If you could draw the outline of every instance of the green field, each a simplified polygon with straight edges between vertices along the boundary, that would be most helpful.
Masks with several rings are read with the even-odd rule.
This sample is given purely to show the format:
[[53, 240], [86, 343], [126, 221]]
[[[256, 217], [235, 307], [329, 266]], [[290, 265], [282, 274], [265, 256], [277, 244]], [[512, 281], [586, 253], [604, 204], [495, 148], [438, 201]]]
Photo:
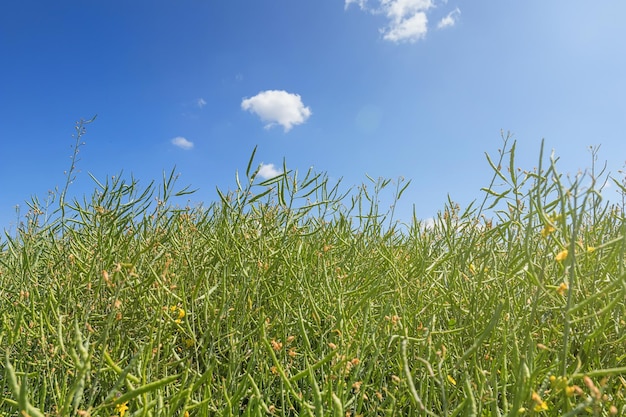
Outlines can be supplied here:
[[[400, 200], [407, 181], [371, 180], [348, 191], [322, 173], [289, 171], [266, 182], [256, 178], [254, 153], [245, 173], [239, 174], [232, 192], [222, 192], [218, 201], [202, 207], [180, 207], [173, 202], [190, 191], [177, 188], [174, 173], [164, 176], [162, 183], [141, 188], [135, 181], [116, 178], [97, 184], [92, 196], [70, 201], [65, 196], [75, 171], [70, 169], [66, 186], [44, 205], [34, 198], [22, 225], [13, 233], [5, 233], [0, 248], [1, 374], [0, 416], [199, 416], [222, 415], [352, 416], [421, 415], [439, 416], [626, 415], [626, 226], [623, 206], [603, 204], [597, 191], [606, 179], [594, 166], [583, 175], [560, 175], [556, 159], [539, 153], [537, 168], [527, 171], [515, 165], [515, 142], [505, 137], [501, 152], [487, 161], [493, 167], [493, 180], [474, 204], [464, 208], [447, 201], [431, 225], [410, 218], [398, 223], [381, 199]], [[625, 193], [622, 180], [611, 184]]]

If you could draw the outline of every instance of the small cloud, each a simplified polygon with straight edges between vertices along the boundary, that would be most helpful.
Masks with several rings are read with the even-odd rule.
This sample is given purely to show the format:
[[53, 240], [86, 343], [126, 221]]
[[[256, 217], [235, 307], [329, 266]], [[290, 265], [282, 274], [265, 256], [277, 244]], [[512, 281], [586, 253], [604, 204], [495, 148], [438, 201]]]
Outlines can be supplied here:
[[[384, 39], [395, 43], [406, 42], [413, 43], [426, 37], [429, 28], [428, 21], [428, 15], [435, 6], [435, 0], [344, 0], [345, 9], [354, 4], [364, 11], [374, 15], [385, 15], [388, 20], [388, 25], [380, 30]], [[449, 27], [455, 24], [461, 11], [457, 8], [439, 22], [437, 26], [439, 28]], [[447, 0], [441, 0], [439, 3], [447, 4]], [[368, 6], [369, 3], [373, 3], [373, 6]]]
[[380, 2], [383, 9], [388, 17], [396, 22], [399, 22], [406, 19], [410, 19], [419, 14], [424, 13], [431, 8], [434, 7], [432, 0], [381, 0]]
[[433, 230], [435, 227], [435, 219], [431, 217], [430, 217], [421, 221], [421, 224], [425, 231], [426, 230]]
[[269, 179], [277, 176], [281, 174], [282, 172], [275, 167], [274, 164], [266, 164], [262, 163], [260, 167], [257, 175], [263, 179]]
[[437, 29], [442, 29], [454, 26], [456, 23], [461, 13], [459, 8], [457, 7], [456, 9], [451, 12], [445, 17], [440, 20], [437, 25]]
[[197, 107], [202, 108], [208, 103], [202, 98], [198, 98], [196, 101], [196, 103]]
[[365, 9], [367, 0], [345, 0], [345, 9], [348, 9], [349, 5], [355, 3], [353, 4], [357, 4], [359, 8], [364, 9]]
[[178, 137], [172, 138], [171, 143], [174, 145], [184, 150], [189, 150], [193, 148], [194, 147], [194, 143], [190, 141], [183, 137]]
[[294, 125], [298, 125], [303, 123], [310, 117], [312, 113], [309, 107], [305, 107], [301, 99], [300, 95], [291, 93], [281, 90], [266, 90], [250, 98], [243, 99], [241, 103], [241, 108], [259, 116], [263, 122], [267, 122], [264, 128], [268, 129], [277, 124], [283, 126], [285, 132], [288, 132]]
[[406, 41], [410, 42], [414, 42], [425, 37], [428, 30], [428, 20], [425, 12], [421, 11], [407, 17], [395, 20], [388, 28], [382, 31], [384, 34], [383, 38], [397, 43]]

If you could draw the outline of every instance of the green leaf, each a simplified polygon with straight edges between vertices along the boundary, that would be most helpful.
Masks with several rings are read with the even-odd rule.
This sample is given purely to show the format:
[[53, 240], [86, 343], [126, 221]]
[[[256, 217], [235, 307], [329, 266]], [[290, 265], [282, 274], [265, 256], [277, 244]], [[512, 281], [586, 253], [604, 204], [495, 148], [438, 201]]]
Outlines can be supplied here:
[[144, 385], [122, 395], [115, 400], [112, 405], [122, 404], [123, 403], [133, 399], [145, 393], [156, 391], [160, 388], [180, 378], [181, 374], [177, 374], [175, 375], [169, 376], [153, 382]]
[[253, 162], [257, 149], [257, 146], [255, 146], [253, 150], [247, 166], [246, 171], [246, 175], [249, 179], [250, 176], [250, 172]]

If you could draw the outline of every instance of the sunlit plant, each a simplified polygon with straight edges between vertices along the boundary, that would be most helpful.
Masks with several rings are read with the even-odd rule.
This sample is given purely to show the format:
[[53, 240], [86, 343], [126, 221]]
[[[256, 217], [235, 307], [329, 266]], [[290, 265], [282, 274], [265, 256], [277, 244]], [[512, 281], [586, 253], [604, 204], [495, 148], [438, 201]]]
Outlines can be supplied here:
[[[542, 146], [537, 168], [529, 171], [516, 167], [514, 139], [505, 135], [497, 158], [486, 157], [494, 173], [482, 199], [465, 208], [449, 200], [430, 225], [414, 217], [404, 224], [379, 206], [381, 197], [399, 201], [409, 182], [369, 178], [362, 186], [347, 190], [323, 173], [292, 171], [284, 163], [281, 175], [260, 181], [253, 152], [244, 175], [236, 176], [233, 190], [218, 190], [219, 200], [205, 206], [179, 207], [175, 198], [190, 194], [189, 188], [177, 188], [174, 170], [163, 177], [162, 183], [140, 187], [135, 179], [117, 176], [104, 180], [94, 179], [95, 193], [69, 202], [66, 194], [76, 171], [74, 158], [62, 191], [44, 210], [34, 199], [30, 220], [6, 235], [0, 250], [0, 350], [3, 358], [0, 415], [79, 416], [337, 415], [522, 416], [626, 415], [626, 302], [624, 207], [605, 204], [595, 187], [609, 179], [594, 170], [570, 178], [559, 173], [554, 155], [545, 160]], [[84, 130], [79, 124], [75, 156]]]

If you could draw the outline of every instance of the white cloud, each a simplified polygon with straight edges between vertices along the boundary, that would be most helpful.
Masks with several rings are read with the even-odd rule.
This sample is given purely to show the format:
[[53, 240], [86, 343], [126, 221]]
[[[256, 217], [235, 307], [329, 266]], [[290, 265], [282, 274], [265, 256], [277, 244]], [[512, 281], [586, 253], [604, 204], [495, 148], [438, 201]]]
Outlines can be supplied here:
[[[388, 25], [380, 30], [383, 36], [383, 39], [397, 43], [404, 42], [415, 42], [426, 37], [428, 30], [428, 15], [431, 9], [435, 8], [434, 0], [371, 0], [375, 4], [372, 8], [368, 7], [368, 0], [345, 0], [345, 6], [346, 10], [351, 4], [356, 4], [360, 9], [373, 14], [384, 14], [388, 20]], [[438, 28], [448, 27], [454, 25], [461, 11], [457, 8], [439, 21]], [[441, 0], [442, 3], [446, 4], [447, 0]]]
[[428, 29], [427, 24], [428, 22], [426, 13], [422, 12], [418, 12], [407, 18], [396, 20], [387, 29], [383, 30], [385, 40], [389, 40], [395, 42], [400, 42], [404, 41], [413, 42], [425, 37]]
[[345, 0], [345, 9], [346, 9], [353, 3], [357, 4], [361, 9], [365, 9], [366, 4], [367, 0]]
[[281, 90], [269, 90], [261, 92], [253, 97], [242, 99], [241, 108], [259, 116], [263, 122], [267, 122], [264, 128], [270, 128], [277, 124], [282, 125], [286, 133], [295, 125], [303, 124], [309, 118], [312, 113], [309, 107], [305, 107], [301, 99], [300, 95], [291, 93]]
[[389, 18], [397, 22], [407, 19], [411, 19], [416, 15], [424, 12], [434, 6], [431, 0], [380, 0], [381, 5]]
[[189, 150], [193, 148], [194, 147], [194, 143], [190, 141], [183, 137], [178, 137], [172, 138], [171, 143], [174, 145], [184, 150]]
[[454, 26], [456, 23], [461, 13], [459, 8], [457, 7], [456, 9], [451, 12], [445, 17], [440, 20], [437, 25], [437, 29], [441, 29]]
[[282, 172], [275, 167], [274, 164], [266, 164], [262, 163], [259, 169], [258, 176], [262, 178], [263, 179], [269, 179], [277, 176], [281, 174]]
[[200, 108], [202, 108], [208, 103], [202, 98], [198, 98], [196, 101], [196, 105]]

